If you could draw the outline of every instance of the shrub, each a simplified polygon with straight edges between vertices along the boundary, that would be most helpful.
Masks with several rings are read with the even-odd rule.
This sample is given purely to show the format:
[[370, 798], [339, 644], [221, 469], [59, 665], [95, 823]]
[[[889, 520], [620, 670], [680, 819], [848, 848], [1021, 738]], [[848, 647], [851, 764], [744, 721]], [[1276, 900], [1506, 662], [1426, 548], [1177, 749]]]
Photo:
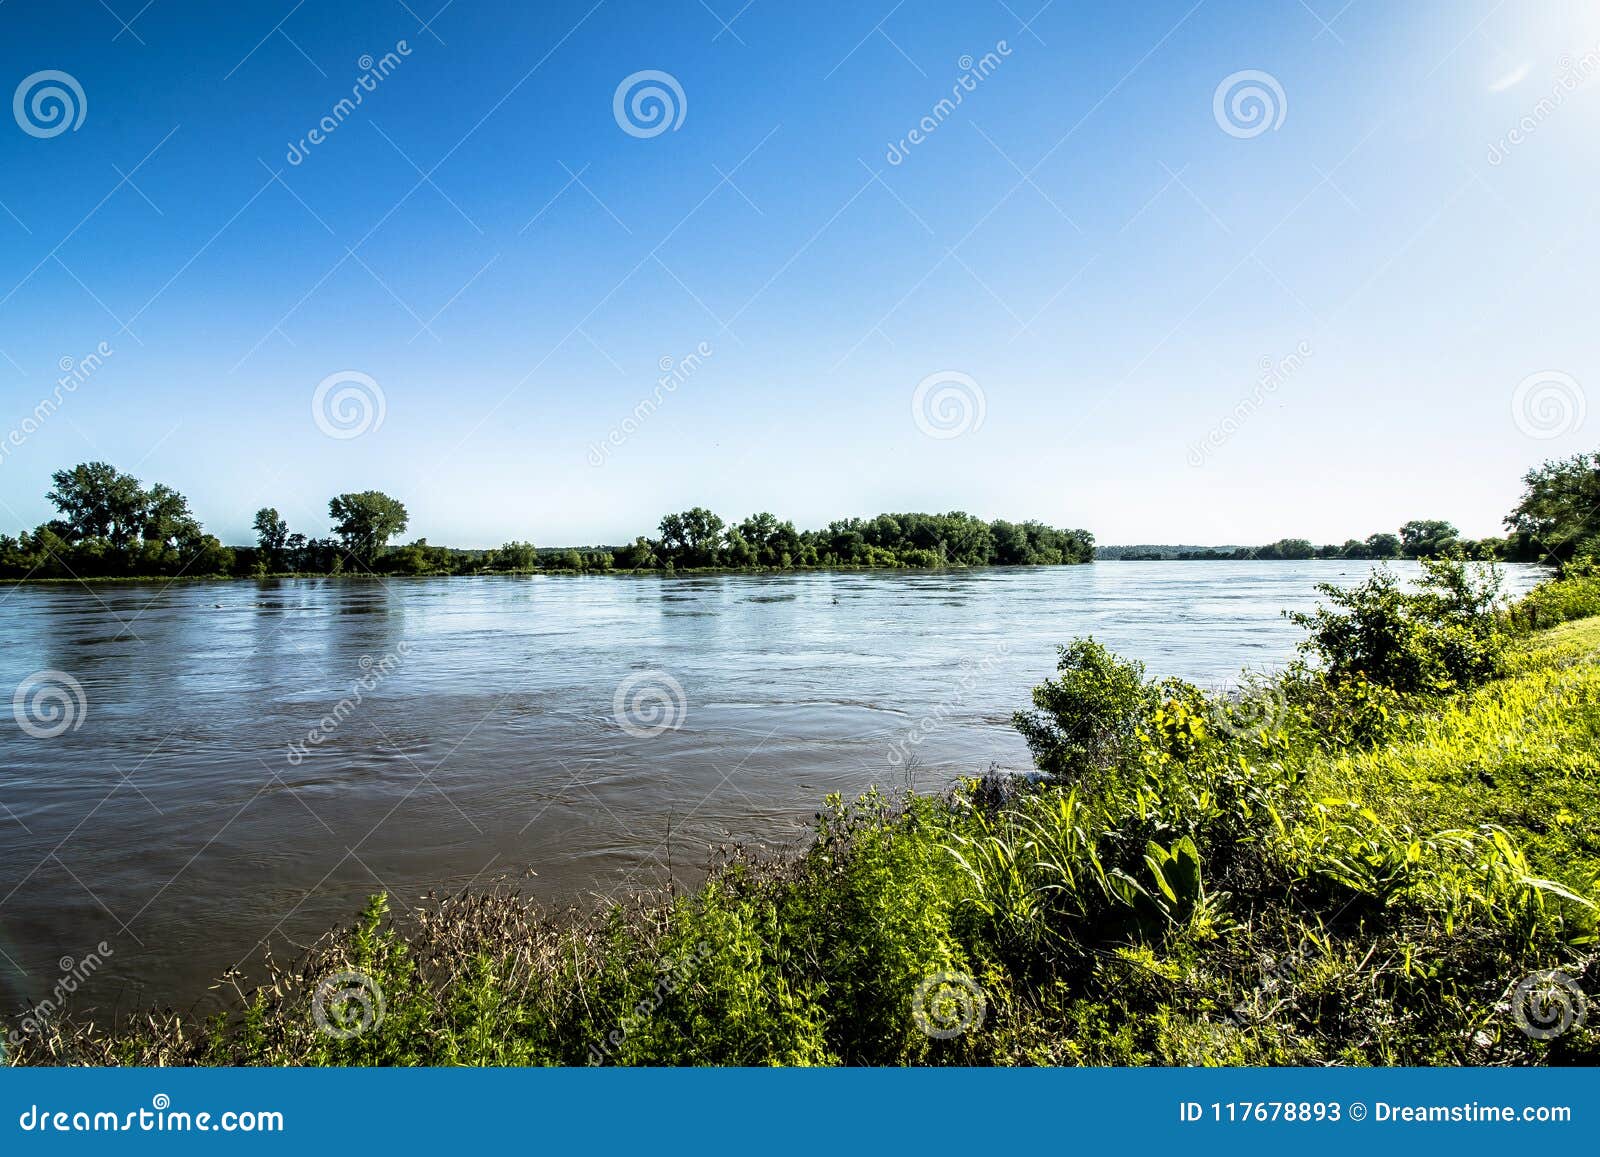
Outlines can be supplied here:
[[1445, 694], [1475, 686], [1502, 673], [1508, 639], [1507, 623], [1501, 612], [1500, 571], [1454, 559], [1423, 559], [1424, 575], [1415, 589], [1406, 589], [1392, 571], [1381, 567], [1370, 579], [1349, 589], [1322, 583], [1317, 589], [1332, 603], [1311, 613], [1293, 612], [1288, 617], [1311, 633], [1300, 649], [1320, 659], [1325, 675], [1334, 685], [1361, 679], [1405, 693]]
[[1510, 617], [1517, 626], [1535, 629], [1593, 615], [1600, 614], [1600, 568], [1591, 557], [1586, 556], [1567, 565], [1560, 574], [1542, 582], [1514, 605]]
[[1095, 779], [1126, 764], [1134, 754], [1139, 727], [1158, 702], [1158, 691], [1147, 682], [1142, 662], [1123, 660], [1089, 637], [1059, 648], [1058, 678], [1041, 684], [1031, 693], [1035, 709], [1014, 714], [1013, 723], [1026, 741], [1039, 769], [1052, 777], [1075, 782]]

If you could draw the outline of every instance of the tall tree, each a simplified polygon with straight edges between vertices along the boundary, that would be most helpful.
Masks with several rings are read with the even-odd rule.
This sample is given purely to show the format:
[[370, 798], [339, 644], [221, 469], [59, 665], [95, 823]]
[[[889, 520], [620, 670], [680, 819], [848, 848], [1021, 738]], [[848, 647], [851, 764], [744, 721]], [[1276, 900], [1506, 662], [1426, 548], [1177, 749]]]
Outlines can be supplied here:
[[1600, 451], [1549, 461], [1528, 472], [1523, 479], [1525, 489], [1521, 500], [1503, 522], [1519, 538], [1516, 553], [1524, 557], [1548, 557], [1563, 562], [1581, 553], [1600, 554]]
[[695, 507], [690, 510], [665, 516], [658, 525], [663, 553], [678, 566], [698, 566], [705, 567], [718, 565], [724, 522], [719, 516], [702, 507]]
[[346, 554], [366, 569], [370, 569], [391, 538], [405, 531], [408, 524], [408, 516], [405, 506], [396, 499], [380, 491], [369, 491], [342, 494], [330, 500], [329, 512], [334, 532]]
[[1389, 533], [1375, 533], [1367, 538], [1364, 543], [1367, 553], [1367, 557], [1380, 560], [1397, 558], [1401, 551], [1401, 541], [1397, 535]]
[[105, 462], [91, 462], [78, 465], [69, 470], [56, 471], [52, 476], [53, 488], [47, 496], [60, 512], [71, 529], [70, 538], [101, 538], [120, 548], [131, 544], [143, 528], [141, 524], [146, 497], [137, 479], [121, 472]]
[[1441, 520], [1411, 520], [1400, 528], [1401, 553], [1409, 557], [1436, 557], [1449, 551], [1457, 542], [1459, 532], [1451, 523]]
[[256, 513], [252, 527], [257, 532], [258, 548], [262, 562], [271, 570], [283, 570], [289, 533], [286, 521], [282, 519], [275, 508], [261, 508]]
[[200, 525], [193, 515], [184, 496], [165, 484], [156, 483], [144, 494], [141, 506], [141, 535], [146, 546], [172, 547], [182, 549], [198, 540], [202, 534]]

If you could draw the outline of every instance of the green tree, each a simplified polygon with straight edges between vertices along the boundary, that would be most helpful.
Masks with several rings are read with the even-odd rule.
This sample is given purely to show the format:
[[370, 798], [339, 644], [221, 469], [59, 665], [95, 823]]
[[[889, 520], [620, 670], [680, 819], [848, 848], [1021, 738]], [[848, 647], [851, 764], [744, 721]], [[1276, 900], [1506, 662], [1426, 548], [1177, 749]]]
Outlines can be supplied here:
[[677, 567], [709, 567], [718, 565], [723, 532], [725, 524], [721, 518], [705, 508], [695, 507], [690, 510], [665, 516], [659, 524], [662, 551]]
[[286, 521], [280, 518], [279, 513], [275, 508], [261, 508], [256, 513], [252, 526], [256, 532], [261, 563], [268, 569], [275, 571], [283, 569], [289, 534]]
[[531, 570], [537, 566], [537, 551], [532, 541], [512, 541], [504, 544], [496, 554], [495, 564], [498, 569], [511, 570]]
[[193, 515], [184, 496], [166, 485], [157, 482], [143, 496], [141, 507], [141, 536], [146, 545], [180, 547], [199, 538], [202, 534], [199, 522]]
[[1401, 542], [1398, 536], [1390, 533], [1376, 533], [1364, 540], [1367, 553], [1364, 557], [1381, 560], [1399, 558], [1401, 550]]
[[409, 522], [406, 508], [401, 502], [380, 491], [369, 491], [342, 494], [330, 500], [329, 512], [334, 532], [344, 552], [369, 571], [391, 538], [405, 531]]
[[990, 526], [994, 552], [994, 562], [999, 565], [1027, 565], [1037, 561], [1026, 527], [1003, 520], [995, 520]]
[[1414, 558], [1437, 557], [1451, 552], [1457, 541], [1459, 532], [1451, 523], [1441, 520], [1411, 520], [1400, 528], [1400, 541], [1401, 551], [1405, 556]]
[[1524, 495], [1503, 523], [1514, 533], [1515, 544], [1508, 544], [1508, 551], [1521, 558], [1548, 558], [1563, 563], [1583, 553], [1594, 554], [1600, 545], [1600, 452], [1575, 455], [1567, 459], [1547, 461], [1523, 476]]
[[1275, 552], [1273, 557], [1289, 560], [1302, 560], [1314, 558], [1317, 550], [1309, 540], [1297, 538], [1279, 540], [1270, 547]]
[[142, 528], [145, 494], [137, 479], [121, 472], [105, 462], [90, 462], [52, 474], [53, 488], [47, 496], [71, 528], [68, 538], [102, 538], [118, 548], [130, 546]]

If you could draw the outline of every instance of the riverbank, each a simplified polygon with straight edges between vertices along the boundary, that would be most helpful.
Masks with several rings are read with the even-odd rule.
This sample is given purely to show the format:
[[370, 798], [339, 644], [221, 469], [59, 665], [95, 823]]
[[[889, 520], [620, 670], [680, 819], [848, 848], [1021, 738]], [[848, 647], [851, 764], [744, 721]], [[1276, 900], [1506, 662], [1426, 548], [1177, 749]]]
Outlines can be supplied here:
[[[397, 923], [379, 898], [352, 930], [331, 936], [295, 964], [272, 965], [264, 988], [238, 988], [234, 1015], [209, 1023], [163, 1014], [116, 1026], [75, 1023], [13, 1040], [12, 1059], [33, 1063], [429, 1064], [651, 1063], [1446, 1064], [1596, 1063], [1600, 1034], [1579, 1015], [1584, 993], [1600, 992], [1593, 903], [1600, 898], [1600, 842], [1587, 821], [1600, 807], [1600, 618], [1512, 636], [1502, 615], [1491, 637], [1457, 621], [1427, 678], [1458, 674], [1466, 636], [1499, 653], [1492, 677], [1452, 690], [1401, 690], [1362, 678], [1335, 682], [1304, 669], [1222, 700], [1171, 679], [1152, 685], [1138, 668], [1085, 643], [1068, 650], [1059, 677], [1037, 692], [1032, 737], [1042, 765], [1071, 774], [1033, 787], [1013, 777], [977, 780], [950, 794], [827, 800], [810, 847], [799, 859], [772, 861], [732, 852], [693, 893], [636, 899], [601, 911], [540, 912], [509, 891], [436, 899]], [[1553, 583], [1539, 598], [1592, 614], [1594, 597]]]

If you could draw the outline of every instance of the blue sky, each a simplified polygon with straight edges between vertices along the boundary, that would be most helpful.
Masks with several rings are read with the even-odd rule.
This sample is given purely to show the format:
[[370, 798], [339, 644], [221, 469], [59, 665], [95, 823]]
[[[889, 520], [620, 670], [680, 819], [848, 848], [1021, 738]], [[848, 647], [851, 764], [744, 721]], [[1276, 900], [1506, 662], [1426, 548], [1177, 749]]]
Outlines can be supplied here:
[[[8, 531], [43, 520], [50, 471], [92, 457], [177, 487], [224, 541], [246, 542], [254, 509], [274, 504], [297, 530], [323, 534], [330, 494], [381, 487], [409, 504], [412, 536], [459, 545], [617, 541], [650, 531], [661, 512], [700, 503], [733, 517], [768, 508], [805, 526], [886, 509], [951, 509], [1092, 528], [1102, 541], [1258, 542], [1294, 533], [1336, 542], [1418, 517], [1448, 517], [1470, 534], [1496, 533], [1529, 465], [1594, 444], [1578, 407], [1600, 375], [1593, 324], [1600, 15], [1587, 3], [1165, 2], [1088, 6], [1038, 0], [785, 4], [772, 0], [659, 3], [192, 3], [10, 1], [0, 7], [0, 76], [8, 93], [45, 69], [69, 74], [82, 92], [81, 124], [0, 117], [0, 428], [0, 519]], [[683, 95], [672, 128], [618, 122], [613, 99], [627, 76], [666, 72]], [[313, 415], [318, 383], [353, 372], [356, 391], [382, 399], [382, 424]], [[62, 372], [104, 343], [111, 353], [41, 424], [15, 437]], [[1267, 122], [1230, 118], [1225, 77], [1266, 73]], [[395, 63], [295, 164], [287, 156], [388, 52]], [[701, 350], [691, 372], [663, 391], [660, 366]], [[923, 402], [952, 390], [944, 415], [912, 410]], [[926, 116], [933, 128], [889, 158]], [[1263, 364], [1286, 367], [1263, 391]], [[938, 107], [968, 77], [960, 105]]]

